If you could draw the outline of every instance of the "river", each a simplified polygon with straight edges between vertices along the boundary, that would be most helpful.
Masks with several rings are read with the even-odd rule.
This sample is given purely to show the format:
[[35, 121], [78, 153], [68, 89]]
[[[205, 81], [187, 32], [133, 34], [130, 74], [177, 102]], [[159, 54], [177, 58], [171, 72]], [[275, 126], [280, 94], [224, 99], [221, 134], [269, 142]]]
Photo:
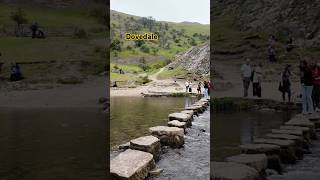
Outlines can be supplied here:
[[106, 179], [106, 148], [105, 144], [106, 134], [106, 115], [94, 108], [73, 108], [69, 109], [65, 108], [39, 108], [1, 108], [0, 111], [0, 179], [47, 180], [53, 180], [62, 179], [69, 180], [73, 179], [82, 180], [101, 180]]

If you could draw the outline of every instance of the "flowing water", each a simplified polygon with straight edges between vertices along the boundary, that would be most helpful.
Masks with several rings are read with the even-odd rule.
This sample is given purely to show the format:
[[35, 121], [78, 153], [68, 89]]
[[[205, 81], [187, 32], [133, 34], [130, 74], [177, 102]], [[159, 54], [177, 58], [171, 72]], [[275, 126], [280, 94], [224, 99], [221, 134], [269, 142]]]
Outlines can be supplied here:
[[[115, 145], [123, 143], [140, 136], [149, 135], [148, 128], [153, 126], [162, 125], [167, 125], [168, 119], [168, 114], [183, 110], [185, 106], [191, 105], [197, 99], [185, 98], [157, 98], [125, 97], [116, 97], [111, 99], [111, 111], [111, 144]], [[191, 128], [187, 129], [187, 133], [185, 136], [185, 144], [183, 148], [178, 149], [174, 149], [166, 147], [162, 148], [161, 160], [156, 165], [164, 171], [158, 177], [148, 178], [154, 180], [168, 180], [173, 179], [182, 180], [186, 179], [203, 180], [209, 179], [210, 171], [210, 111], [208, 110], [199, 116], [194, 118], [193, 124]], [[120, 152], [111, 152], [111, 159], [119, 153]]]
[[255, 137], [260, 137], [270, 132], [274, 128], [278, 128], [291, 118], [294, 114], [294, 112], [281, 112], [267, 111], [263, 112], [255, 111], [248, 112], [234, 112], [214, 113], [212, 119], [213, 119], [212, 138], [211, 144], [213, 148], [212, 147], [211, 159], [215, 161], [223, 161], [226, 157], [238, 154], [240, 153], [239, 145], [247, 143], [251, 143]]
[[106, 115], [95, 109], [27, 109], [16, 108], [4, 109], [0, 109], [0, 180], [55, 180], [59, 179], [68, 180], [101, 180], [106, 179], [106, 148], [105, 144], [106, 134]]

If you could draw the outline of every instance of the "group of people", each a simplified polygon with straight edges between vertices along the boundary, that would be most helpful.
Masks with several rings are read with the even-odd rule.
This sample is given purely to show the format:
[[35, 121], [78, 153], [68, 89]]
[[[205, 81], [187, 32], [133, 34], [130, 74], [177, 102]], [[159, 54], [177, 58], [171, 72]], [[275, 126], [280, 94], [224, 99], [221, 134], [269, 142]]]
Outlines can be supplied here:
[[[314, 61], [313, 62], [309, 64], [307, 60], [302, 60], [301, 59], [299, 68], [300, 70], [300, 81], [301, 87], [302, 109], [302, 113], [305, 114], [311, 114], [315, 111], [320, 111], [320, 63], [318, 63]], [[282, 80], [279, 85], [279, 89], [282, 93], [283, 95], [283, 99], [285, 102], [285, 95], [287, 92], [289, 103], [291, 100], [291, 79], [290, 81], [291, 73], [291, 66], [287, 65], [282, 73]]]
[[[206, 99], [209, 96], [210, 92], [211, 85], [209, 81], [204, 81], [202, 82], [200, 81], [197, 86], [197, 92], [199, 95], [203, 94]], [[186, 81], [185, 84], [185, 88], [186, 92], [192, 93], [192, 82], [190, 81]], [[203, 88], [203, 93], [202, 91]]]
[[[315, 111], [320, 111], [320, 63], [315, 61], [311, 62], [306, 60], [301, 60], [299, 67], [300, 76], [301, 92], [300, 96], [302, 100], [302, 114], [311, 114]], [[252, 82], [253, 96], [261, 97], [261, 85], [263, 72], [262, 71], [262, 65], [260, 62], [252, 67], [250, 63], [250, 59], [247, 59], [245, 63], [241, 67], [241, 72], [243, 84], [243, 96], [246, 97], [248, 96], [248, 90]], [[282, 93], [282, 98], [285, 103], [286, 99], [286, 95], [288, 98], [288, 102], [291, 102], [292, 94], [291, 86], [292, 84], [291, 79], [292, 73], [290, 64], [287, 64], [281, 74], [278, 90]]]
[[241, 73], [243, 84], [244, 92], [243, 96], [246, 97], [248, 96], [248, 91], [251, 83], [252, 81], [253, 96], [261, 97], [261, 90], [262, 72], [262, 63], [254, 64], [252, 68], [250, 64], [250, 59], [247, 59], [245, 65], [244, 63], [241, 67]]

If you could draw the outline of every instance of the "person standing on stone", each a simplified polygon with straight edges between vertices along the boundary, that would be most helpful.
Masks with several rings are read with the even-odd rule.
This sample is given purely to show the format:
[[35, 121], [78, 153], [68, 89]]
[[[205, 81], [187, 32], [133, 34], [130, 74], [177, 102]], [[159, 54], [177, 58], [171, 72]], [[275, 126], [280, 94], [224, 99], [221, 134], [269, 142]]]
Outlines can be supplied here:
[[187, 93], [189, 88], [189, 84], [188, 79], [185, 83], [186, 93]]
[[208, 98], [209, 87], [209, 83], [206, 81], [204, 81], [204, 97], [207, 98]]
[[314, 88], [313, 86], [313, 92], [312, 94], [314, 106], [315, 109], [318, 113], [320, 110], [320, 65], [319, 61], [317, 64], [315, 61], [314, 66], [312, 69], [313, 81]]
[[192, 82], [190, 80], [189, 84], [188, 88], [189, 86], [189, 92], [192, 93]]
[[254, 67], [253, 74], [253, 81], [252, 79], [253, 85], [253, 96], [261, 97], [261, 89], [262, 73], [262, 65], [260, 62], [258, 65]]
[[198, 95], [202, 94], [201, 93], [201, 89], [202, 83], [200, 81], [198, 84], [197, 91]]
[[288, 101], [290, 104], [291, 100], [291, 83], [290, 79], [291, 75], [291, 69], [290, 71], [291, 65], [287, 64], [284, 70], [281, 75], [281, 84], [282, 88], [281, 90], [282, 94], [282, 98], [285, 103], [285, 96], [287, 92], [288, 95]]
[[243, 91], [243, 96], [246, 97], [248, 96], [248, 90], [250, 85], [252, 70], [250, 64], [250, 59], [246, 59], [245, 65], [244, 63], [241, 67], [241, 75], [243, 83], [243, 87], [244, 93]]
[[304, 60], [300, 62], [300, 73], [302, 92], [302, 102], [303, 109], [302, 113], [305, 115], [308, 114], [312, 114], [314, 111], [312, 97], [313, 85], [313, 81], [312, 72], [306, 60]]
[[269, 61], [272, 63], [276, 62], [276, 59], [275, 50], [273, 46], [269, 46], [268, 51]]

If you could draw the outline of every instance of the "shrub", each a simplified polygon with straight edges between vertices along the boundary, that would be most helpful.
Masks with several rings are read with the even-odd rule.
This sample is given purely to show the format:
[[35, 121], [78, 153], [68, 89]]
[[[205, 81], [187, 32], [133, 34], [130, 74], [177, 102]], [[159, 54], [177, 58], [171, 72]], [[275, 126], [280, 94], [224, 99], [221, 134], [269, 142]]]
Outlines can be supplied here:
[[142, 52], [149, 53], [150, 53], [150, 48], [148, 46], [144, 45], [143, 44], [140, 48]]

